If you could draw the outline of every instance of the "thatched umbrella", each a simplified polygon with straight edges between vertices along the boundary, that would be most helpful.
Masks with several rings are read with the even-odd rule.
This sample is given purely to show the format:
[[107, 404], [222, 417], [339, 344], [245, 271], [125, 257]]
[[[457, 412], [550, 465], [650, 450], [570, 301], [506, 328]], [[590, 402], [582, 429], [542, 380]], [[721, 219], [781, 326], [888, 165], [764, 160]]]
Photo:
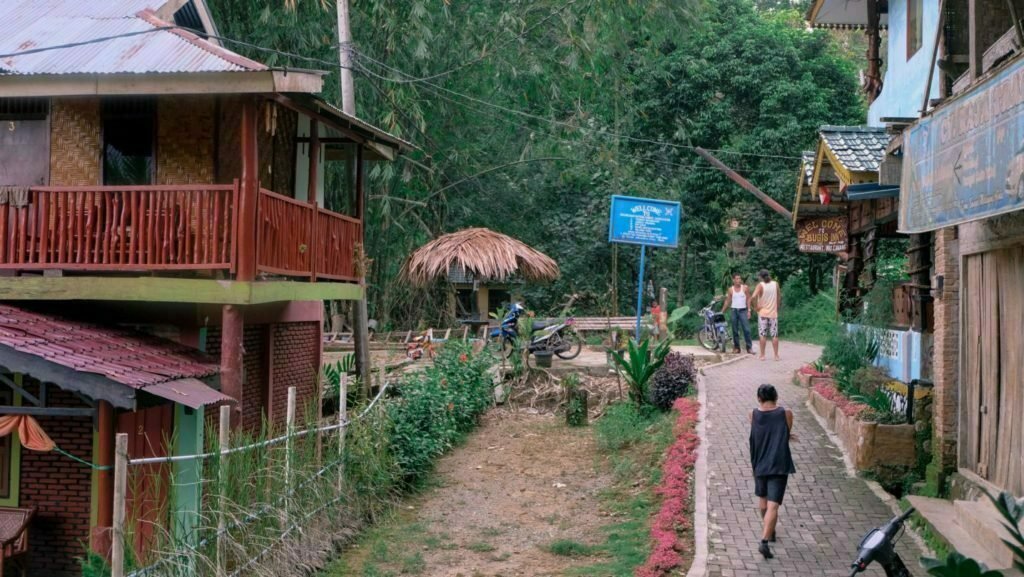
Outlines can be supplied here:
[[446, 277], [452, 269], [466, 271], [479, 281], [503, 281], [516, 276], [531, 281], [552, 281], [560, 275], [558, 264], [546, 255], [511, 237], [483, 228], [471, 228], [440, 236], [413, 252], [402, 268], [402, 276], [414, 284], [426, 287], [437, 278]]

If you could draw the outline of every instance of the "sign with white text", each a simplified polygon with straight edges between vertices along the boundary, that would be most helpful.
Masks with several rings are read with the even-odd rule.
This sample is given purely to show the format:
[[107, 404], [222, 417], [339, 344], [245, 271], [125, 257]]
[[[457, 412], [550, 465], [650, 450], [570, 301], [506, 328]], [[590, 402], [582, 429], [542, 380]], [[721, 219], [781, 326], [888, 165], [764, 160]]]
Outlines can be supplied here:
[[899, 231], [905, 233], [921, 233], [1024, 209], [1024, 59], [1018, 61], [942, 106], [910, 128], [905, 134], [899, 221]]
[[679, 202], [614, 195], [611, 202], [611, 215], [609, 229], [609, 241], [614, 242], [659, 247], [674, 248], [678, 246], [681, 208]]

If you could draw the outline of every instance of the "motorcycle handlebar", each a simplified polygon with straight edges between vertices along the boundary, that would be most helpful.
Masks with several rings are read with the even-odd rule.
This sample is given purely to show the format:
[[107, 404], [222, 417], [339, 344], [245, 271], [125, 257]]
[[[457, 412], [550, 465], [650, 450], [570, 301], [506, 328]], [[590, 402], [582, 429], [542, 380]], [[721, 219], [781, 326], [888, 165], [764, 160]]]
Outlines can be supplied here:
[[904, 522], [916, 511], [914, 507], [910, 507], [910, 508], [897, 518], [896, 521], [900, 523]]

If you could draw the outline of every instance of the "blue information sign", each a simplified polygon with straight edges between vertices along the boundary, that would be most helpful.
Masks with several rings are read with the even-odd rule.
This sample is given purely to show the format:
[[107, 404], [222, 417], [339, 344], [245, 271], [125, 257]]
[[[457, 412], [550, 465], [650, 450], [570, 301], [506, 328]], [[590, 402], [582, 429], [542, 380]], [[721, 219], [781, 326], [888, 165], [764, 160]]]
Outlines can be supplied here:
[[674, 248], [678, 246], [681, 207], [679, 202], [614, 195], [612, 198], [609, 231], [609, 242], [624, 243], [660, 247]]

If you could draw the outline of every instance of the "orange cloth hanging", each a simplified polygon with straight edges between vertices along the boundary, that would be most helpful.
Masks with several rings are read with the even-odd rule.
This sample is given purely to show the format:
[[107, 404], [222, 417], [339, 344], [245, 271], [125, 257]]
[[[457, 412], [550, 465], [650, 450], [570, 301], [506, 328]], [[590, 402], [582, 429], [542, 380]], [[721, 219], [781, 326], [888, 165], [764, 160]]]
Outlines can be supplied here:
[[48, 436], [33, 417], [28, 415], [5, 415], [0, 417], [0, 437], [6, 436], [15, 431], [18, 432], [21, 445], [33, 451], [47, 452], [55, 449], [55, 444]]

